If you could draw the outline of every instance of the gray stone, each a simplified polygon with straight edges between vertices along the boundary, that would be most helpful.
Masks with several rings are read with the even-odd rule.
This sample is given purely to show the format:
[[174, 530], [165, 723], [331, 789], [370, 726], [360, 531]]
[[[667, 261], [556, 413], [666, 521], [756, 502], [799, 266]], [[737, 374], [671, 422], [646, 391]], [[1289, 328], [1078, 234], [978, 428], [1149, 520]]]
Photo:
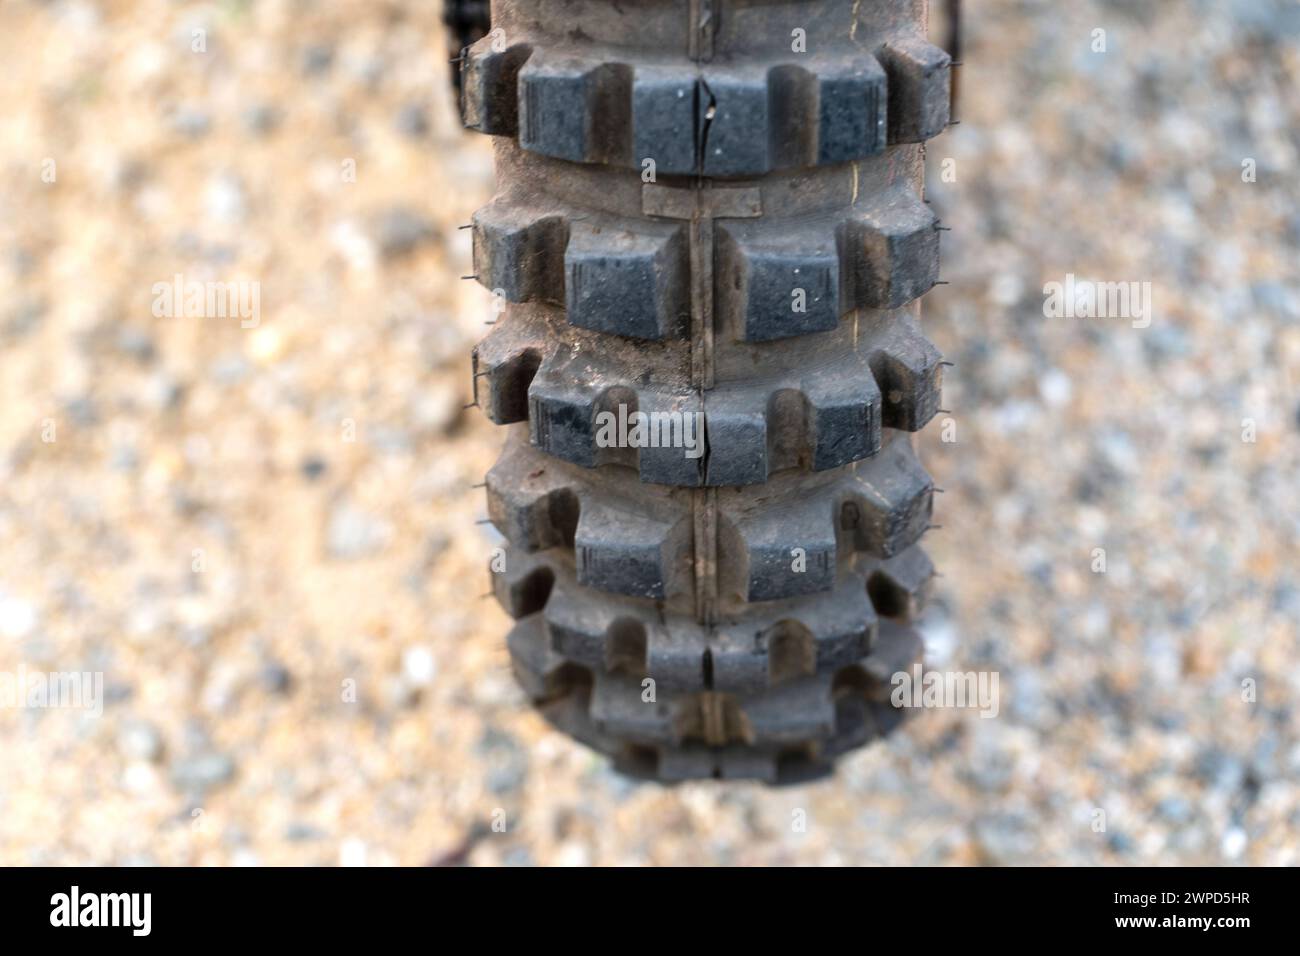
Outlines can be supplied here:
[[124, 723], [117, 737], [118, 748], [126, 758], [150, 761], [156, 761], [163, 751], [163, 742], [160, 734], [154, 726], [144, 721], [129, 720]]
[[188, 793], [202, 794], [230, 781], [235, 774], [235, 765], [232, 759], [226, 755], [214, 752], [208, 752], [180, 759], [171, 765], [170, 774], [173, 785], [178, 789]]
[[383, 211], [376, 218], [374, 226], [374, 239], [383, 257], [387, 259], [399, 259], [412, 253], [420, 246], [432, 240], [436, 235], [436, 230], [426, 217], [406, 207], [396, 206]]

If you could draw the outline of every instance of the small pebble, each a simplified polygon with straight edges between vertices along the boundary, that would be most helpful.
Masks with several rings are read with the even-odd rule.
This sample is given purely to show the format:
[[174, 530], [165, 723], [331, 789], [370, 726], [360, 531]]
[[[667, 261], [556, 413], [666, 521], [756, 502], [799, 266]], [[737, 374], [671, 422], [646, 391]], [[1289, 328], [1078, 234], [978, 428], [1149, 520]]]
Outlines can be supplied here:
[[424, 107], [419, 104], [406, 104], [399, 110], [395, 124], [398, 131], [409, 138], [416, 139], [422, 139], [427, 135], [429, 128], [427, 113]]
[[323, 830], [309, 823], [293, 822], [286, 827], [285, 834], [285, 839], [291, 842], [306, 842], [315, 841], [327, 838], [328, 834]]
[[316, 455], [309, 455], [303, 459], [300, 465], [300, 472], [307, 481], [312, 482], [316, 481], [326, 473], [328, 469], [328, 464], [324, 459]]
[[212, 123], [209, 115], [202, 110], [194, 107], [181, 107], [172, 113], [170, 117], [171, 128], [178, 134], [189, 139], [199, 139], [204, 137], [210, 132]]
[[242, 115], [245, 128], [250, 132], [260, 136], [274, 132], [279, 126], [281, 122], [281, 115], [275, 107], [268, 104], [258, 104], [246, 109]]
[[245, 189], [240, 177], [231, 173], [223, 173], [209, 179], [205, 187], [204, 198], [206, 214], [216, 222], [228, 225], [238, 224], [247, 217], [247, 202]]
[[376, 555], [385, 549], [392, 535], [392, 529], [389, 523], [343, 500], [332, 507], [328, 518], [326, 536], [327, 553], [332, 558], [342, 560], [355, 560]]
[[343, 867], [362, 867], [367, 864], [368, 850], [366, 843], [361, 839], [354, 837], [348, 837], [341, 842], [339, 852], [339, 865]]
[[302, 73], [307, 76], [319, 76], [329, 71], [334, 61], [334, 51], [331, 46], [323, 44], [314, 44], [307, 47], [302, 53], [300, 62]]
[[177, 760], [170, 766], [170, 774], [173, 785], [182, 792], [201, 794], [228, 782], [234, 777], [235, 764], [227, 755], [216, 753], [207, 753]]
[[1248, 842], [1247, 833], [1239, 827], [1232, 827], [1225, 832], [1221, 842], [1221, 851], [1227, 859], [1234, 860], [1239, 859], [1246, 849]]
[[384, 210], [376, 219], [374, 228], [375, 242], [382, 256], [390, 260], [402, 258], [412, 253], [420, 246], [430, 241], [437, 235], [430, 221], [422, 215], [406, 207], [398, 206]]
[[26, 638], [35, 630], [38, 618], [35, 607], [29, 602], [7, 595], [0, 591], [0, 634], [6, 638], [19, 639]]
[[133, 759], [153, 762], [162, 754], [163, 746], [161, 735], [154, 726], [146, 722], [133, 720], [125, 723], [118, 735], [118, 747], [124, 756]]
[[274, 694], [285, 694], [291, 689], [293, 681], [290, 671], [283, 665], [276, 662], [270, 662], [262, 666], [259, 672], [259, 682], [266, 690]]
[[402, 655], [402, 673], [405, 680], [414, 687], [425, 688], [432, 684], [437, 670], [435, 657], [429, 648], [421, 646], [407, 648]]

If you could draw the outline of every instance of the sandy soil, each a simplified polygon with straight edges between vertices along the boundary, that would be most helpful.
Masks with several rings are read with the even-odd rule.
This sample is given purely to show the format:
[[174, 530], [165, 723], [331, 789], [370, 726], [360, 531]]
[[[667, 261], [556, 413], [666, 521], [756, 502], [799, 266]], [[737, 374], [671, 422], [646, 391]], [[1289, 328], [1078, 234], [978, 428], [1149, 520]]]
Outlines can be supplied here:
[[[930, 551], [945, 574], [924, 626], [936, 666], [998, 670], [1003, 688], [999, 718], [949, 711], [921, 714], [889, 742], [847, 759], [832, 782], [778, 791], [747, 784], [665, 787], [627, 782], [532, 714], [507, 672], [504, 614], [484, 599], [489, 536], [479, 482], [502, 440], [468, 402], [468, 352], [487, 318], [487, 295], [469, 281], [468, 215], [493, 191], [489, 142], [462, 134], [451, 102], [436, 4], [406, 2], [12, 0], [0, 12], [0, 495], [0, 672], [102, 671], [104, 713], [0, 706], [0, 863], [121, 864], [1300, 863], [1298, 491], [1300, 16], [1295, 5], [1252, 2], [1053, 5], [1007, 0], [971, 5], [959, 126], [930, 145], [931, 196], [945, 221], [945, 286], [927, 297], [927, 328], [952, 362], [946, 395], [956, 442], [932, 424], [921, 448], [945, 493]], [[1045, 318], [1043, 285], [1067, 277], [1152, 283], [1152, 321]], [[184, 281], [259, 282], [257, 320], [155, 314], [156, 285]]]

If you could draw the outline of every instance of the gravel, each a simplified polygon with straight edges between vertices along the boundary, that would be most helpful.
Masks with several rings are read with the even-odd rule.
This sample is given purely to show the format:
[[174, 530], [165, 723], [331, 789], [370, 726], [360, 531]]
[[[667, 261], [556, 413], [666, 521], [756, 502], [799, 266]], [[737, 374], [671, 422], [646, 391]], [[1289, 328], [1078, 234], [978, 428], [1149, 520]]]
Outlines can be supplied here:
[[[925, 627], [935, 667], [1000, 671], [1000, 713], [921, 712], [892, 740], [846, 759], [832, 782], [781, 790], [707, 782], [672, 788], [632, 782], [540, 720], [511, 682], [504, 642], [508, 619], [484, 594], [491, 547], [480, 483], [503, 438], [469, 402], [469, 352], [490, 313], [487, 292], [457, 277], [472, 272], [466, 221], [492, 195], [491, 143], [458, 132], [437, 5], [339, 0], [288, 17], [275, 4], [211, 26], [207, 59], [165, 44], [177, 21], [170, 0], [136, 0], [131, 17], [59, 19], [50, 4], [8, 4], [0, 16], [0, 100], [31, 109], [0, 112], [0, 163], [15, 187], [0, 191], [0, 541], [0, 669], [103, 670], [103, 715], [0, 708], [0, 864], [592, 864], [1300, 864], [1297, 707], [1300, 423], [1300, 286], [1297, 13], [1294, 3], [1036, 5], [1007, 0], [968, 5], [960, 125], [929, 144], [929, 198], [944, 222], [944, 285], [925, 298], [925, 326], [949, 361], [944, 390], [958, 440], [929, 427], [918, 445], [943, 494], [927, 548], [943, 574]], [[1043, 318], [1043, 286], [1069, 275], [1153, 283], [1152, 324]], [[261, 282], [261, 323], [151, 315], [151, 287], [174, 277]], [[44, 151], [58, 161], [58, 182], [40, 182]], [[1090, 52], [1091, 29], [1108, 29], [1109, 52]], [[936, 175], [943, 159], [956, 160], [955, 183]], [[1256, 160], [1256, 182], [1242, 182], [1242, 159]]]

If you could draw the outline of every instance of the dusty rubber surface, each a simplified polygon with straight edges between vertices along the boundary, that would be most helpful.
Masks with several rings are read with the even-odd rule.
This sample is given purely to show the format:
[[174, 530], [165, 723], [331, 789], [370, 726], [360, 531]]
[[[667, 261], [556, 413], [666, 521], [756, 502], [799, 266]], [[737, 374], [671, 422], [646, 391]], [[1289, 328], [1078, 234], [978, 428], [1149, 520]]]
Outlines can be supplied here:
[[[493, 30], [463, 53], [462, 110], [465, 125], [497, 137], [498, 194], [473, 220], [474, 275], [497, 299], [500, 316], [474, 354], [475, 400], [494, 422], [514, 425], [502, 458], [487, 478], [490, 517], [512, 546], [494, 568], [494, 588], [517, 622], [508, 642], [519, 682], [553, 722], [634, 773], [666, 780], [748, 777], [784, 784], [826, 773], [834, 756], [893, 728], [902, 716], [887, 704], [890, 675], [919, 659], [922, 644], [907, 624], [922, 604], [931, 568], [916, 544], [931, 525], [933, 484], [915, 458], [908, 433], [924, 427], [941, 404], [942, 358], [918, 328], [919, 298], [938, 281], [940, 230], [922, 192], [922, 143], [948, 123], [949, 57], [924, 39], [924, 10], [914, 0], [844, 3], [753, 3], [741, 0], [507, 3], [494, 4]], [[638, 416], [647, 424], [640, 438], [608, 429]]]

